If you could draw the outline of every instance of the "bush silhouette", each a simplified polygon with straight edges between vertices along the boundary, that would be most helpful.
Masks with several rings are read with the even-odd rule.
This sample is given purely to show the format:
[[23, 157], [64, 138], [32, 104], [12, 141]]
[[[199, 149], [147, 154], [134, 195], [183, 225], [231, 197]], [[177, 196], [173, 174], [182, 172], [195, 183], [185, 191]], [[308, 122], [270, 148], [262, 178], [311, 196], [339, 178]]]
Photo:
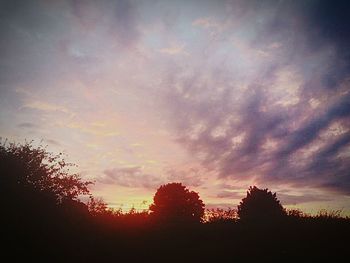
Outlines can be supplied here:
[[199, 197], [198, 193], [189, 190], [184, 186], [180, 183], [169, 183], [159, 187], [154, 197], [154, 203], [150, 206], [150, 210], [155, 218], [162, 221], [171, 222], [201, 222], [204, 215], [204, 203]]
[[246, 197], [242, 199], [242, 200], [238, 206], [237, 212], [240, 219], [244, 221], [266, 221], [279, 219], [283, 217], [286, 213], [276, 196], [276, 193], [273, 193], [267, 189], [260, 189], [255, 186], [248, 188]]
[[231, 223], [236, 221], [237, 219], [237, 210], [235, 209], [227, 208], [226, 210], [219, 208], [215, 208], [217, 209], [208, 209], [206, 212], [206, 222], [211, 223]]
[[79, 175], [69, 171], [71, 164], [65, 162], [61, 154], [56, 155], [48, 152], [45, 147], [35, 145], [31, 142], [20, 144], [8, 143], [0, 143], [0, 202], [2, 213], [0, 220], [0, 225], [2, 229], [2, 237], [8, 250], [15, 249], [28, 256], [32, 255], [45, 257], [58, 251], [62, 251], [62, 256], [76, 246], [75, 236], [82, 235], [87, 239], [88, 235], [83, 229], [89, 229], [90, 224], [88, 207], [79, 200], [80, 195], [89, 195], [88, 185], [91, 184], [82, 180]]
[[17, 191], [28, 192], [33, 191], [52, 199], [58, 204], [60, 204], [68, 200], [79, 201], [77, 196], [89, 194], [88, 186], [92, 182], [86, 182], [81, 179], [79, 175], [69, 172], [69, 167], [73, 165], [65, 161], [61, 153], [56, 155], [49, 153], [43, 146], [34, 147], [32, 142], [27, 142], [21, 145], [12, 143], [6, 145], [6, 142], [0, 145], [0, 176], [1, 187], [3, 191]]
[[102, 198], [95, 198], [92, 196], [90, 196], [87, 205], [89, 211], [91, 215], [95, 217], [100, 216], [109, 216], [113, 214], [113, 212], [112, 210], [108, 208], [107, 204], [104, 202]]
[[66, 163], [61, 154], [55, 155], [47, 152], [45, 148], [41, 146], [34, 146], [32, 142], [27, 142], [23, 144], [5, 143], [0, 144], [0, 192], [3, 214], [4, 212], [3, 220], [7, 220], [7, 223], [16, 222], [22, 226], [27, 226], [34, 229], [34, 225], [38, 225], [50, 222], [50, 223], [61, 224], [60, 219], [65, 216], [65, 220], [84, 220], [88, 215], [88, 210], [86, 205], [79, 200], [79, 196], [89, 194], [88, 185], [91, 183], [83, 181], [78, 174], [70, 173], [69, 168], [72, 164]]
[[[337, 253], [346, 254], [348, 247], [348, 239], [350, 232], [350, 219], [341, 217], [340, 211], [329, 211], [321, 210], [318, 215], [312, 216], [297, 210], [284, 210], [274, 194], [267, 190], [250, 187], [247, 194], [238, 207], [237, 214], [235, 209], [214, 209], [206, 211], [206, 221], [204, 221], [204, 205], [198, 194], [189, 190], [180, 183], [172, 183], [161, 186], [154, 195], [154, 204], [150, 206], [151, 214], [147, 211], [137, 212], [135, 208], [126, 213], [109, 208], [102, 199], [90, 197], [90, 201], [86, 205], [79, 200], [78, 196], [87, 192], [87, 182], [82, 181], [79, 176], [69, 173], [67, 165], [61, 157], [48, 154], [45, 149], [27, 143], [23, 145], [0, 145], [0, 201], [1, 209], [0, 225], [4, 258], [6, 255], [13, 261], [35, 260], [46, 261], [50, 260], [66, 262], [108, 262], [115, 261], [138, 262], [147, 259], [154, 262], [165, 261], [176, 261], [185, 262], [227, 261], [232, 259], [232, 253], [226, 253], [234, 248], [233, 254], [238, 261], [248, 258], [257, 261], [280, 260], [285, 258], [314, 260], [328, 258], [333, 259]], [[238, 222], [252, 219], [248, 224]], [[258, 224], [261, 222], [273, 222], [273, 224]], [[201, 220], [204, 224], [192, 224]], [[282, 217], [286, 220], [273, 221]]]

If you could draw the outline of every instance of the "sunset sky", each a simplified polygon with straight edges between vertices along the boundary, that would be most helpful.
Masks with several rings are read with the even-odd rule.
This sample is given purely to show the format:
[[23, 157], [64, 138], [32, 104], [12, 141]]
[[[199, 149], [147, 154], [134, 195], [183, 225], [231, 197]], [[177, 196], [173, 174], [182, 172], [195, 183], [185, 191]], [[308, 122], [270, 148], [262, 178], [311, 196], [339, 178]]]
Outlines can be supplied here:
[[149, 207], [157, 187], [168, 182], [181, 182], [199, 194], [208, 207], [235, 207], [251, 184], [272, 190], [286, 207], [300, 208], [307, 212], [314, 213], [321, 209], [341, 209], [350, 216], [350, 8], [346, 1], [287, 0], [247, 1], [166, 1], [162, 0], [136, 1], [74, 1], [56, 0], [20, 1], [0, 1], [0, 137], [19, 142], [34, 140], [37, 145], [41, 142], [54, 152], [66, 152], [69, 161], [76, 163], [83, 179], [96, 181], [91, 192], [96, 196], [101, 197], [112, 207], [127, 209], [133, 206], [140, 209]]

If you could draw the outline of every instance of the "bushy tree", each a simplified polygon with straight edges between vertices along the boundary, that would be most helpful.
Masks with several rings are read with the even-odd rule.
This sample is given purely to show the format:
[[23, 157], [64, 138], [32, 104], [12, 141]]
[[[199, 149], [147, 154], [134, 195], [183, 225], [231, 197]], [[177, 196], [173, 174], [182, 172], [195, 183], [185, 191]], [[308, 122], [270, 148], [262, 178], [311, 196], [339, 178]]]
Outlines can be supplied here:
[[248, 188], [246, 197], [242, 199], [242, 200], [238, 206], [237, 212], [240, 219], [246, 221], [263, 221], [274, 220], [279, 219], [286, 215], [286, 213], [276, 196], [276, 193], [273, 193], [267, 189], [260, 189], [255, 186]]
[[[83, 181], [79, 175], [69, 171], [71, 165], [65, 161], [62, 154], [51, 154], [43, 146], [36, 146], [31, 142], [20, 144], [0, 142], [0, 202], [1, 212], [0, 223], [3, 242], [11, 249], [15, 249], [24, 255], [33, 254], [37, 258], [45, 254], [44, 258], [50, 258], [46, 255], [56, 255], [59, 250], [61, 255], [65, 251], [72, 251], [71, 248], [76, 248], [88, 235], [85, 229], [90, 229], [90, 215], [86, 205], [80, 201], [80, 196], [89, 194], [88, 186], [90, 182]], [[84, 236], [80, 242], [76, 242], [76, 236]]]
[[53, 154], [48, 152], [44, 146], [34, 146], [33, 142], [26, 142], [23, 144], [7, 143], [6, 141], [0, 144], [0, 201], [4, 214], [3, 219], [9, 221], [17, 220], [19, 225], [24, 225], [25, 222], [32, 226], [45, 222], [58, 222], [62, 215], [66, 220], [75, 221], [81, 221], [88, 216], [88, 210], [86, 205], [79, 200], [79, 196], [84, 195], [89, 195], [88, 182], [82, 180], [79, 174], [71, 173], [69, 168], [73, 165], [65, 161], [62, 154]]
[[52, 199], [58, 204], [68, 201], [78, 201], [79, 195], [85, 195], [89, 194], [88, 186], [92, 182], [83, 181], [79, 175], [80, 174], [70, 173], [69, 168], [73, 165], [66, 162], [61, 153], [56, 155], [48, 152], [45, 147], [41, 146], [35, 147], [32, 142], [27, 142], [23, 144], [7, 143], [5, 142], [0, 145], [0, 186], [3, 192], [12, 193], [21, 191], [24, 192], [36, 192], [46, 196]]
[[150, 210], [155, 218], [163, 221], [172, 222], [201, 222], [203, 218], [204, 214], [204, 204], [197, 192], [189, 191], [185, 186], [180, 183], [169, 183], [159, 187], [154, 197], [154, 203], [150, 206]]

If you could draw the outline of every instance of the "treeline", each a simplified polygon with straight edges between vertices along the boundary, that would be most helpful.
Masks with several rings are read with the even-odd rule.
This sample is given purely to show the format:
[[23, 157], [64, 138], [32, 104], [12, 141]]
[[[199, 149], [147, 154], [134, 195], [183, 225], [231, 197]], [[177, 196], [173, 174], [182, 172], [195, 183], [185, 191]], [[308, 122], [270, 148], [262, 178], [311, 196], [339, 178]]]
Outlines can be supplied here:
[[[205, 210], [205, 206], [198, 193], [191, 191], [179, 183], [171, 183], [160, 186], [154, 196], [154, 201], [148, 210], [138, 212], [134, 209], [124, 213], [120, 210], [110, 209], [103, 200], [94, 198], [89, 191], [90, 182], [84, 180], [77, 174], [69, 172], [72, 164], [66, 162], [63, 155], [50, 153], [42, 146], [35, 147], [32, 143], [17, 144], [4, 142], [0, 146], [0, 181], [1, 219], [0, 223], [3, 248], [11, 257], [12, 261], [31, 258], [49, 261], [83, 261], [92, 262], [129, 260], [162, 261], [162, 262], [212, 260], [219, 261], [230, 258], [279, 259], [303, 257], [312, 258], [336, 257], [346, 252], [350, 230], [349, 218], [341, 217], [339, 211], [321, 211], [317, 216], [309, 216], [298, 210], [285, 210], [276, 195], [267, 189], [251, 187], [236, 209], [219, 209]], [[89, 201], [84, 204], [81, 200], [81, 196], [87, 196]]]

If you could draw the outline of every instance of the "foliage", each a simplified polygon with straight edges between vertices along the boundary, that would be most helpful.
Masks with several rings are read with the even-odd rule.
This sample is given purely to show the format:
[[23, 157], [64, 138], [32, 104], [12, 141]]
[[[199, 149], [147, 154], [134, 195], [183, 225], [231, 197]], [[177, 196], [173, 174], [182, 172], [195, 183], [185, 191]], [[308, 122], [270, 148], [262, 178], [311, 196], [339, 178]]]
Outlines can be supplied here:
[[308, 215], [301, 211], [302, 210], [296, 209], [286, 209], [286, 214], [288, 217], [295, 218], [303, 218], [308, 216]]
[[154, 203], [150, 206], [150, 210], [154, 218], [164, 221], [173, 222], [201, 222], [203, 218], [204, 214], [204, 203], [199, 197], [198, 193], [189, 190], [184, 186], [180, 183], [169, 183], [159, 187], [154, 197]]
[[70, 173], [69, 169], [73, 164], [67, 163], [63, 158], [62, 153], [55, 155], [51, 153], [47, 152], [46, 148], [42, 146], [34, 147], [32, 142], [26, 142], [23, 144], [8, 143], [6, 141], [0, 145], [0, 159], [1, 185], [8, 190], [15, 188], [30, 189], [44, 193], [54, 199], [57, 203], [61, 203], [67, 200], [73, 200], [77, 201], [79, 195], [89, 195], [88, 185], [92, 182], [86, 182], [82, 180], [78, 174]]
[[343, 217], [341, 216], [342, 210], [333, 210], [329, 211], [324, 209], [321, 209], [317, 214], [315, 217], [315, 218], [322, 219], [340, 219]]
[[205, 221], [209, 223], [213, 223], [228, 222], [235, 222], [237, 219], [237, 211], [238, 210], [229, 208], [226, 210], [218, 208], [214, 209], [215, 208], [206, 210], [205, 217]]
[[248, 188], [246, 197], [242, 199], [242, 200], [238, 206], [237, 212], [240, 219], [246, 221], [265, 221], [279, 219], [286, 215], [286, 213], [276, 196], [276, 193], [273, 193], [267, 189], [260, 189], [255, 186]]
[[[251, 187], [237, 210], [233, 209], [207, 209], [205, 221], [214, 224], [190, 224], [203, 219], [204, 205], [197, 193], [189, 191], [184, 185], [172, 183], [159, 187], [154, 197], [154, 203], [150, 208], [151, 214], [147, 211], [138, 212], [135, 208], [123, 213], [121, 209], [110, 209], [102, 199], [91, 197], [86, 205], [79, 201], [79, 194], [88, 193], [87, 183], [82, 181], [77, 174], [74, 180], [64, 180], [70, 177], [67, 164], [60, 158], [47, 153], [45, 149], [27, 143], [23, 145], [0, 145], [0, 189], [2, 214], [0, 220], [1, 234], [5, 256], [10, 256], [12, 261], [16, 261], [16, 256], [25, 257], [18, 260], [48, 260], [85, 262], [136, 261], [146, 260], [155, 262], [162, 261], [190, 262], [223, 261], [231, 260], [233, 254], [238, 261], [245, 261], [248, 254], [250, 260], [263, 261], [286, 258], [315, 260], [328, 258], [333, 260], [335, 254], [346, 254], [348, 247], [348, 238], [350, 234], [350, 219], [341, 217], [341, 211], [331, 211], [321, 210], [315, 217], [305, 214], [299, 210], [284, 210], [274, 194], [269, 191]], [[283, 220], [276, 221], [272, 219], [283, 214]], [[252, 218], [251, 224], [238, 223]], [[174, 227], [168, 221], [179, 222]]]
[[115, 212], [113, 210], [108, 208], [107, 204], [104, 202], [102, 198], [96, 198], [92, 196], [90, 196], [87, 204], [88, 210], [92, 216], [96, 216], [94, 217], [101, 216], [111, 215]]

